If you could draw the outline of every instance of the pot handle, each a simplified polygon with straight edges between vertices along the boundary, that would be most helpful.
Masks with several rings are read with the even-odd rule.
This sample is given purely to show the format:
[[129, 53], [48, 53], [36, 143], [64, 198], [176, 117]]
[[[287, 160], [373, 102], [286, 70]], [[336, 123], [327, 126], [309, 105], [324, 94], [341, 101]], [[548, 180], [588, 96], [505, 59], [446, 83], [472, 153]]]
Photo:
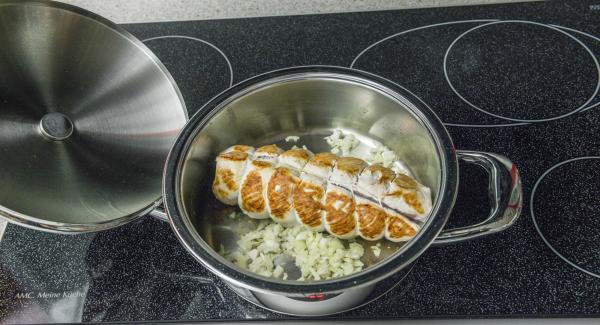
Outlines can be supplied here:
[[156, 206], [152, 211], [148, 213], [148, 215], [153, 217], [162, 221], [168, 222], [168, 217], [165, 211], [163, 202], [162, 202]]
[[443, 230], [438, 237], [434, 240], [433, 244], [444, 244], [457, 242], [471, 239], [495, 233], [504, 230], [513, 224], [517, 219], [520, 214], [522, 207], [522, 188], [520, 176], [516, 166], [507, 158], [501, 155], [491, 153], [471, 151], [457, 151], [457, 158], [465, 162], [475, 164], [481, 166], [488, 172], [490, 182], [489, 189], [489, 193], [491, 204], [491, 212], [489, 217], [483, 221], [475, 225]]

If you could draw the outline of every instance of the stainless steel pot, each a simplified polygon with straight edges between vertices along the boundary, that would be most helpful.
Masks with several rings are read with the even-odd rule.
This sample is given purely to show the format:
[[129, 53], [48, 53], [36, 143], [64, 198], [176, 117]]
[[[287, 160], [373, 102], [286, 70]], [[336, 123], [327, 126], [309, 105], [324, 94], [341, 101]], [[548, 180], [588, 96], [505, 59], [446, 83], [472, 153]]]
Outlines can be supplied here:
[[[385, 79], [365, 72], [342, 68], [317, 66], [285, 69], [264, 74], [239, 83], [214, 98], [195, 115], [183, 129], [171, 151], [165, 168], [163, 193], [167, 213], [176, 235], [189, 252], [205, 266], [224, 280], [242, 297], [265, 308], [296, 315], [322, 315], [343, 311], [359, 305], [376, 290], [376, 284], [384, 279], [401, 273], [432, 244], [450, 243], [487, 235], [508, 228], [517, 218], [521, 209], [521, 184], [516, 167], [506, 158], [496, 154], [455, 150], [448, 132], [430, 108], [407, 90]], [[340, 128], [357, 135], [365, 147], [373, 140], [380, 141], [393, 150], [410, 166], [419, 180], [432, 189], [435, 204], [431, 215], [415, 238], [358, 273], [335, 280], [303, 282], [266, 278], [235, 266], [216, 253], [220, 245], [235, 242], [235, 236], [220, 216], [228, 211], [211, 197], [210, 185], [214, 170], [214, 158], [218, 152], [236, 143], [256, 145], [271, 143], [281, 143], [288, 135], [300, 135], [302, 143], [315, 151], [327, 151], [323, 138], [336, 128]], [[491, 214], [482, 223], [462, 228], [442, 230], [454, 205], [458, 183], [458, 160], [476, 164], [486, 169], [490, 176]]]
[[11, 222], [40, 230], [73, 233], [103, 230], [123, 224], [152, 211], [161, 201], [162, 171], [167, 154], [179, 131], [187, 119], [187, 112], [180, 93], [169, 73], [149, 49], [126, 31], [107, 20], [80, 8], [49, 1], [0, 1], [0, 150], [1, 154], [0, 183], [0, 216]]

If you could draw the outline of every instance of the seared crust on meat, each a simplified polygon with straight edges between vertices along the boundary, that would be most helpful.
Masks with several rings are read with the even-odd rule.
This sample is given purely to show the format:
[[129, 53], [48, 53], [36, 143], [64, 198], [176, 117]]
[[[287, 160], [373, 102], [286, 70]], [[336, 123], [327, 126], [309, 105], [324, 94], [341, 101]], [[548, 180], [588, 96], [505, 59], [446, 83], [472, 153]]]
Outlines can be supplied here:
[[220, 180], [221, 180], [229, 190], [233, 191], [237, 190], [238, 186], [238, 185], [234, 179], [234, 175], [232, 171], [228, 169], [220, 169], [218, 170], [217, 171], [217, 176], [219, 176], [215, 178], [215, 185], [220, 185], [219, 179]]
[[335, 168], [341, 171], [351, 175], [357, 175], [364, 169], [367, 164], [364, 160], [358, 158], [352, 157], [342, 157], [337, 159], [336, 163]]
[[375, 240], [379, 239], [384, 235], [385, 225], [386, 218], [388, 217], [386, 213], [380, 208], [368, 203], [364, 204], [360, 204], [356, 205], [356, 211], [358, 227], [359, 234], [364, 238], [368, 240]]
[[253, 160], [251, 164], [255, 167], [259, 169], [267, 168], [272, 167], [272, 164], [269, 162], [261, 161], [257, 160]]
[[279, 156], [283, 158], [288, 157], [292, 157], [308, 161], [311, 157], [311, 156], [310, 152], [304, 149], [298, 148], [294, 149], [291, 149], [284, 152]]
[[256, 149], [254, 147], [246, 145], [235, 145], [229, 148], [230, 151], [232, 151], [247, 152], [245, 153], [252, 152]]
[[353, 198], [347, 195], [331, 191], [326, 194], [325, 207], [325, 220], [331, 233], [334, 235], [343, 236], [353, 232], [355, 228], [355, 221], [353, 215], [355, 207]]
[[295, 172], [300, 173], [301, 171], [308, 162], [313, 155], [313, 153], [309, 151], [304, 149], [297, 148], [295, 149], [291, 149], [282, 153], [279, 157], [279, 165], [282, 166], [288, 167], [294, 170]]
[[394, 180], [393, 181], [394, 184], [403, 189], [417, 189], [418, 185], [416, 181], [412, 178], [406, 175], [402, 174], [398, 174]]
[[384, 205], [392, 209], [403, 216], [407, 216], [413, 219], [420, 220], [428, 216], [430, 212], [433, 208], [433, 204], [431, 196], [431, 190], [425, 186], [419, 183], [414, 179], [409, 176], [402, 174], [398, 174], [394, 180], [390, 184], [389, 190], [384, 197], [382, 201]]
[[325, 152], [321, 153], [319, 153], [314, 155], [310, 160], [308, 163], [309, 164], [319, 167], [323, 167], [332, 168], [339, 157], [336, 155], [331, 153]]
[[269, 145], [258, 148], [255, 152], [254, 158], [248, 165], [242, 179], [242, 183], [238, 203], [243, 212], [252, 218], [259, 219], [269, 218], [270, 214], [268, 210], [268, 204], [266, 196], [266, 190], [268, 187], [268, 182], [273, 172], [278, 157], [282, 150], [274, 145]]
[[273, 144], [269, 145], [268, 145], [260, 147], [255, 151], [257, 155], [258, 154], [279, 154], [281, 151], [281, 149], [277, 146]]
[[385, 195], [386, 196], [403, 200], [406, 205], [419, 214], [423, 214], [425, 211], [423, 207], [423, 204], [417, 195], [417, 191], [418, 185], [413, 179], [408, 176], [401, 174], [399, 174], [393, 182], [392, 182], [395, 186], [391, 192]]
[[394, 171], [390, 169], [377, 164], [374, 164], [367, 167], [363, 170], [363, 174], [367, 172], [372, 174], [376, 174], [380, 175], [378, 179], [378, 184], [383, 184], [391, 182], [396, 176], [395, 172]]
[[323, 180], [327, 180], [331, 172], [334, 165], [338, 158], [339, 157], [335, 155], [330, 153], [318, 153], [312, 157], [304, 167], [303, 169], [303, 173], [315, 176]]
[[308, 181], [303, 181], [293, 190], [293, 206], [296, 211], [299, 220], [302, 224], [311, 228], [315, 228], [322, 225], [322, 215], [323, 205], [321, 204], [324, 192], [323, 186], [312, 183]]
[[234, 204], [237, 202], [238, 192], [242, 177], [248, 161], [250, 158], [249, 152], [252, 152], [255, 148], [247, 146], [233, 146], [218, 155], [216, 159], [215, 178], [212, 185], [212, 190], [216, 198], [226, 204]]
[[388, 215], [386, 223], [386, 230], [388, 239], [394, 241], [403, 241], [413, 237], [416, 235], [416, 229], [412, 226], [404, 219], [398, 216]]
[[226, 160], [235, 161], [243, 161], [247, 159], [249, 155], [245, 152], [237, 151], [229, 151], [231, 152], [227, 152], [219, 154], [218, 158]]
[[275, 219], [284, 219], [285, 214], [289, 212], [292, 206], [291, 198], [292, 192], [299, 181], [296, 177], [292, 175], [288, 168], [281, 167], [275, 168], [271, 177], [268, 183], [267, 192], [267, 199], [269, 204], [271, 217]]
[[242, 209], [249, 212], [260, 212], [264, 211], [265, 207], [265, 202], [263, 198], [263, 194], [262, 177], [257, 171], [251, 171], [247, 176], [244, 182], [241, 187], [240, 196], [241, 194]]
[[212, 186], [213, 193], [223, 203], [232, 205], [237, 203], [245, 214], [254, 219], [270, 218], [285, 226], [299, 223], [314, 231], [326, 231], [338, 238], [347, 239], [359, 236], [367, 240], [378, 240], [384, 237], [393, 242], [407, 241], [414, 237], [420, 228], [421, 222], [432, 211], [431, 190], [413, 178], [377, 164], [369, 165], [364, 160], [353, 157], [342, 157], [326, 152], [314, 154], [306, 149], [296, 148], [284, 151], [275, 145], [268, 145], [255, 149], [246, 145], [234, 145], [217, 155], [215, 176]]

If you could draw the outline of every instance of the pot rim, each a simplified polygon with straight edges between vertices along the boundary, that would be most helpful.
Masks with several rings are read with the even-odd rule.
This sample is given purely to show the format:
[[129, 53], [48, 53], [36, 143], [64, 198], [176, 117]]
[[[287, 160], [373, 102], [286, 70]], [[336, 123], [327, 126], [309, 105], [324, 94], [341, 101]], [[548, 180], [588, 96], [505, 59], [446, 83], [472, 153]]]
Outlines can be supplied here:
[[[451, 138], [441, 121], [429, 106], [407, 89], [385, 78], [360, 70], [335, 66], [313, 65], [311, 66], [297, 66], [270, 71], [242, 81], [222, 92], [213, 98], [194, 114], [180, 133], [168, 156], [163, 179], [163, 194], [166, 213], [177, 238], [193, 257], [218, 276], [234, 285], [261, 292], [301, 296], [308, 293], [340, 292], [346, 289], [370, 285], [386, 277], [411, 263], [424, 252], [438, 235], [446, 223], [456, 198], [458, 183], [458, 162]], [[364, 85], [374, 88], [400, 102], [414, 106], [412, 112], [422, 123], [432, 137], [438, 152], [441, 169], [441, 182], [438, 196], [430, 216], [417, 236], [392, 256], [372, 267], [348, 276], [323, 281], [299, 282], [275, 279], [237, 270], [232, 264], [221, 257], [205, 242], [195, 229], [189, 217], [184, 215], [180, 192], [181, 168], [185, 157], [194, 138], [214, 115], [234, 100], [265, 85], [288, 80], [309, 79], [313, 77], [335, 78], [350, 81], [361, 81]]]
[[[91, 223], [68, 223], [52, 221], [24, 214], [0, 205], [0, 217], [12, 223], [29, 228], [53, 233], [70, 234], [94, 232], [110, 229], [123, 225], [146, 215], [157, 207], [162, 203], [162, 196], [159, 196], [144, 207], [130, 214], [108, 220]], [[105, 18], [85, 9], [69, 4], [47, 0], [8, 0], [4, 1], [0, 0], [0, 7], [11, 6], [40, 6], [53, 8], [68, 11], [89, 19], [106, 27], [115, 32], [140, 50], [158, 68], [165, 78], [171, 85], [179, 100], [186, 120], [189, 120], [189, 115], [181, 92], [170, 73], [164, 65], [148, 47], [138, 39], [126, 30], [115, 23]]]

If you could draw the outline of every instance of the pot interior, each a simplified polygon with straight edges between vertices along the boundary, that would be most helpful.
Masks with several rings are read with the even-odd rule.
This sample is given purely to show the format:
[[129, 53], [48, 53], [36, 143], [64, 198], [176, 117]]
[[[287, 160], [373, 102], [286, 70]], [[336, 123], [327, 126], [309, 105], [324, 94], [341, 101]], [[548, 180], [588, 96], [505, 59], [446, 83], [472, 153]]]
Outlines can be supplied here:
[[[256, 227], [257, 221], [250, 218], [232, 220], [226, 216], [237, 210], [238, 206], [226, 206], [215, 199], [211, 191], [216, 154], [235, 143], [257, 146], [274, 143], [286, 150], [294, 145], [303, 146], [314, 152], [323, 152], [331, 149], [324, 139], [336, 129], [355, 135], [360, 142], [357, 156], [365, 158], [377, 140], [395, 151], [399, 158], [405, 162], [419, 181], [432, 189], [433, 199], [435, 203], [442, 182], [439, 153], [433, 138], [413, 104], [398, 94], [391, 96], [378, 86], [367, 81], [332, 75], [322, 75], [314, 77], [290, 76], [257, 84], [240, 92], [212, 111], [198, 126], [183, 157], [181, 168], [180, 185], [181, 210], [205, 243], [212, 248], [211, 254], [218, 256], [217, 251], [223, 247], [227, 250], [235, 249], [239, 235]], [[369, 248], [377, 242], [358, 240], [365, 248], [363, 272], [398, 252], [405, 244], [381, 240], [381, 254], [377, 258]], [[286, 143], [285, 138], [291, 135], [300, 136], [297, 143]], [[247, 274], [251, 273], [221, 259], [224, 263]]]

